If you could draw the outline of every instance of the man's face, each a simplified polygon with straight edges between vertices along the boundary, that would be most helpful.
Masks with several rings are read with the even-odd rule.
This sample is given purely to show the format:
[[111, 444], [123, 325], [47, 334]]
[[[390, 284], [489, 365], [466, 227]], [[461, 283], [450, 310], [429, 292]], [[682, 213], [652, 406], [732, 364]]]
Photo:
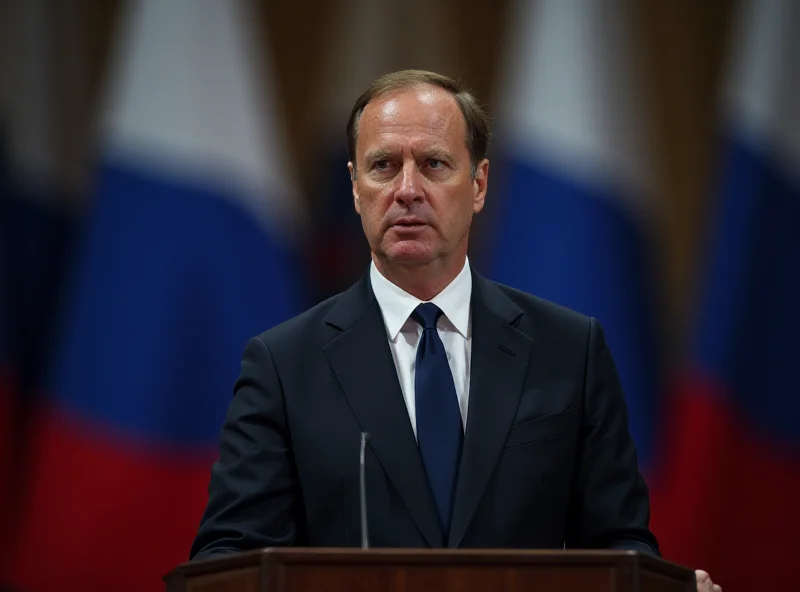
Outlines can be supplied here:
[[372, 251], [382, 263], [405, 265], [425, 265], [439, 261], [444, 264], [459, 260], [467, 251], [468, 234], [473, 215], [483, 208], [488, 176], [488, 161], [480, 162], [474, 179], [471, 173], [470, 158], [466, 143], [466, 124], [456, 100], [444, 89], [428, 85], [396, 92], [372, 101], [364, 108], [358, 126], [355, 170], [352, 163], [348, 163], [353, 183], [355, 205]]

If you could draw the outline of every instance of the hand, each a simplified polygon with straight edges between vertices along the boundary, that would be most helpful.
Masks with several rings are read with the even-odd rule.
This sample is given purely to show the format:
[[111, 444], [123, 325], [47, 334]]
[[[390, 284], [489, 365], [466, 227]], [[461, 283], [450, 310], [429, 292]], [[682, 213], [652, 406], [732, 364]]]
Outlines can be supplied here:
[[697, 586], [697, 592], [721, 592], [722, 590], [721, 586], [713, 583], [709, 574], [702, 570], [695, 570]]

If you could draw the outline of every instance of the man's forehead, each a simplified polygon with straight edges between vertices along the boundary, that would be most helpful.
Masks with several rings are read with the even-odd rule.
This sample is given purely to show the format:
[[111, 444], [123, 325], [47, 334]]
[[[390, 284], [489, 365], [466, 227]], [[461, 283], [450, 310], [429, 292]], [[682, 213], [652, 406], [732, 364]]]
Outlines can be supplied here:
[[359, 124], [359, 136], [366, 137], [378, 134], [416, 130], [422, 132], [429, 131], [435, 133], [453, 132], [459, 135], [463, 133], [463, 119], [455, 98], [445, 90], [437, 87], [425, 86], [394, 91], [371, 101], [364, 109]]
[[455, 99], [452, 95], [443, 89], [428, 85], [424, 85], [390, 92], [373, 100], [365, 107], [361, 118], [362, 122], [367, 121], [374, 124], [388, 124], [399, 123], [403, 121], [445, 125], [451, 124], [453, 119], [461, 114]]

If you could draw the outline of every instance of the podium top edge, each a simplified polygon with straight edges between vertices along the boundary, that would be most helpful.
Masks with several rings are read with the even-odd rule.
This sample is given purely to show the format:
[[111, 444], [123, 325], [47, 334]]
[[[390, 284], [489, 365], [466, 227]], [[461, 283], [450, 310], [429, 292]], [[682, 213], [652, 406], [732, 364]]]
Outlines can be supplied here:
[[223, 563], [229, 568], [252, 566], [261, 564], [286, 565], [309, 563], [325, 564], [336, 563], [349, 563], [374, 564], [399, 562], [410, 564], [450, 562], [459, 563], [506, 565], [526, 563], [549, 563], [565, 565], [592, 565], [625, 566], [644, 569], [675, 576], [694, 575], [692, 570], [659, 557], [632, 550], [590, 549], [442, 549], [420, 548], [371, 548], [367, 549], [339, 547], [267, 547], [251, 551], [233, 552], [183, 563], [170, 573], [181, 572], [186, 575], [218, 570]]

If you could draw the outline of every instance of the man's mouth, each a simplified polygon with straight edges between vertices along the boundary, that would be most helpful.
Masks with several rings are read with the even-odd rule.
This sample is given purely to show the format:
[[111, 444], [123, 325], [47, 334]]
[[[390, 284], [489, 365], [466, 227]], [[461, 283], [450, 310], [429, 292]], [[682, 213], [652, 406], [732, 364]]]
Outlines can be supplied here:
[[418, 227], [425, 226], [426, 224], [423, 220], [415, 217], [403, 217], [394, 221], [392, 224], [393, 227], [409, 228], [410, 229]]

